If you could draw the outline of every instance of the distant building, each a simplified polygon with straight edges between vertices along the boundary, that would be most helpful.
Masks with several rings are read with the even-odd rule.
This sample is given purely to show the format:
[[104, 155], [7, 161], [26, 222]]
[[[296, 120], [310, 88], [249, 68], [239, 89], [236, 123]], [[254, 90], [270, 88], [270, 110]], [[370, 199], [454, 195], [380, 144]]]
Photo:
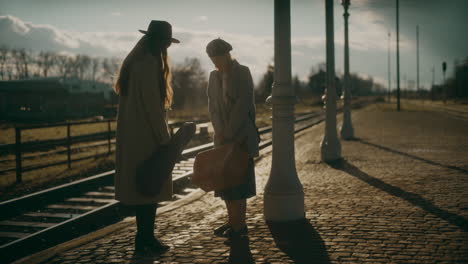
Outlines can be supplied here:
[[106, 100], [109, 100], [112, 93], [115, 93], [109, 83], [98, 82], [90, 80], [81, 80], [77, 78], [69, 78], [65, 79], [59, 78], [55, 79], [60, 82], [67, 88], [69, 92], [74, 93], [103, 93]]
[[12, 81], [0, 81], [0, 119], [5, 120], [22, 120], [26, 119], [31, 120], [37, 119], [48, 120], [53, 120], [70, 118], [85, 117], [104, 114], [105, 105], [114, 104], [110, 86], [107, 84], [88, 81], [81, 81], [76, 79], [45, 78], [41, 79], [18, 80]]
[[[327, 76], [325, 71], [320, 70], [319, 72], [318, 72], [313, 75], [309, 76], [309, 83], [308, 85], [310, 89], [313, 94], [324, 95], [327, 84]], [[341, 81], [336, 75], [335, 78], [335, 87], [336, 93], [337, 95], [341, 95]]]

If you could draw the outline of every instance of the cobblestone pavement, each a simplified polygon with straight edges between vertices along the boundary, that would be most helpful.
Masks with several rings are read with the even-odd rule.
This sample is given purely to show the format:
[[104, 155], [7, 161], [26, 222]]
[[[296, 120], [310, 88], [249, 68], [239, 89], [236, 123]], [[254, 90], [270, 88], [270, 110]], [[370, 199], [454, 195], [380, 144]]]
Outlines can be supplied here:
[[[436, 113], [422, 112], [393, 112], [383, 104], [369, 107], [353, 113], [353, 123], [357, 140], [341, 142], [344, 161], [331, 165], [320, 162], [320, 143], [324, 128], [321, 124], [298, 134], [296, 138], [296, 150], [297, 170], [303, 185], [305, 194], [306, 216], [318, 236], [319, 243], [323, 243], [328, 260], [322, 262], [331, 263], [468, 263], [468, 242], [467, 229], [468, 207], [468, 120], [453, 119]], [[117, 231], [95, 241], [58, 254], [43, 263], [224, 263], [229, 255], [229, 248], [223, 244], [223, 239], [212, 236], [212, 230], [226, 220], [226, 213], [223, 202], [207, 193], [199, 200], [159, 216], [157, 220], [157, 235], [172, 247], [170, 251], [157, 258], [138, 258], [133, 255], [133, 239], [135, 230], [133, 226]], [[258, 195], [248, 202], [248, 220], [251, 250], [257, 263], [294, 263], [292, 259], [278, 248], [263, 218], [263, 190], [270, 170], [271, 148], [264, 150], [256, 166]]]

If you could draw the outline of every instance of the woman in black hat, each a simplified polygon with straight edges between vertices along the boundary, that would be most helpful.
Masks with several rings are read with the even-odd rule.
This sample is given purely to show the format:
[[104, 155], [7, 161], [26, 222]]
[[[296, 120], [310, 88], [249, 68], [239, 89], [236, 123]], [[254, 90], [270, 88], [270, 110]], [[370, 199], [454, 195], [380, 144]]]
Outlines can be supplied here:
[[215, 132], [214, 139], [215, 147], [229, 143], [239, 144], [250, 156], [249, 164], [246, 175], [238, 175], [245, 179], [244, 183], [229, 189], [215, 192], [215, 196], [219, 197], [225, 201], [228, 213], [228, 222], [215, 230], [215, 235], [224, 236], [228, 238], [227, 244], [231, 244], [230, 260], [242, 263], [253, 263], [249, 250], [243, 250], [243, 254], [237, 254], [231, 249], [240, 248], [248, 248], [248, 232], [246, 222], [246, 199], [256, 195], [255, 173], [253, 157], [258, 156], [259, 150], [259, 140], [258, 133], [255, 123], [255, 109], [252, 77], [249, 68], [240, 64], [231, 57], [232, 46], [227, 42], [219, 38], [208, 43], [206, 50], [216, 69], [210, 73], [208, 88], [207, 92], [208, 96], [210, 118]]
[[116, 148], [115, 197], [124, 204], [131, 206], [136, 210], [137, 231], [135, 241], [135, 252], [140, 253], [161, 253], [168, 250], [168, 246], [160, 242], [154, 235], [154, 226], [157, 202], [172, 199], [172, 179], [166, 180], [159, 195], [150, 196], [142, 194], [137, 191], [135, 180], [136, 170], [161, 144], [167, 143], [170, 139], [167, 123], [166, 111], [172, 104], [171, 76], [167, 50], [172, 43], [179, 43], [179, 41], [173, 38], [171, 25], [165, 21], [151, 21], [147, 31], [139, 30], [144, 34], [123, 62], [114, 88], [119, 97], [119, 104], [117, 121]]

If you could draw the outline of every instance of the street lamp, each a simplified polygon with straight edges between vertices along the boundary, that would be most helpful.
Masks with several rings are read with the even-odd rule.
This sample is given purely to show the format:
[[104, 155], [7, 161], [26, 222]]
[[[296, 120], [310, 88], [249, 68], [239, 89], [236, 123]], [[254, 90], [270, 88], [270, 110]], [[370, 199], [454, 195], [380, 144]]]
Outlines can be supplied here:
[[343, 101], [344, 105], [343, 106], [343, 120], [341, 130], [341, 138], [345, 140], [351, 140], [354, 136], [353, 128], [351, 118], [351, 98], [349, 76], [349, 49], [348, 26], [348, 20], [349, 16], [348, 9], [350, 5], [350, 0], [341, 0], [341, 4], [343, 5], [344, 9], [344, 36], [345, 40], [344, 47], [344, 71], [343, 94], [344, 92]]
[[333, 0], [325, 0], [326, 16], [326, 69], [327, 87], [325, 92], [326, 94], [326, 108], [325, 131], [321, 144], [321, 159], [326, 162], [329, 162], [337, 160], [341, 158], [341, 145], [338, 139], [336, 127], [336, 99], [335, 76], [334, 38], [333, 7]]
[[297, 99], [293, 88], [291, 84], [291, 47], [290, 14], [290, 0], [274, 0], [274, 7], [274, 83], [272, 91], [272, 96], [268, 99], [271, 103], [273, 107], [273, 145], [272, 162], [270, 176], [265, 187], [264, 200], [264, 215], [267, 222], [286, 222], [304, 219], [305, 216], [303, 187], [298, 177], [295, 165], [294, 134], [294, 105]]

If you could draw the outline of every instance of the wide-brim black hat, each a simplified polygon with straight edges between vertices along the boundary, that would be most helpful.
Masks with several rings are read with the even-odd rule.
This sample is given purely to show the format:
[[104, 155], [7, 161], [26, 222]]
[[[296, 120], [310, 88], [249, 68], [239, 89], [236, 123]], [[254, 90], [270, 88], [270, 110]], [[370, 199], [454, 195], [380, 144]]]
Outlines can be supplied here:
[[166, 21], [164, 21], [152, 20], [149, 25], [147, 30], [138, 30], [142, 33], [148, 35], [158, 35], [160, 39], [167, 40], [171, 40], [172, 43], [180, 43], [180, 41], [179, 40], [172, 37], [172, 28], [171, 24]]

